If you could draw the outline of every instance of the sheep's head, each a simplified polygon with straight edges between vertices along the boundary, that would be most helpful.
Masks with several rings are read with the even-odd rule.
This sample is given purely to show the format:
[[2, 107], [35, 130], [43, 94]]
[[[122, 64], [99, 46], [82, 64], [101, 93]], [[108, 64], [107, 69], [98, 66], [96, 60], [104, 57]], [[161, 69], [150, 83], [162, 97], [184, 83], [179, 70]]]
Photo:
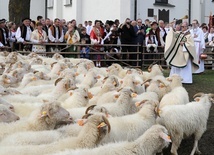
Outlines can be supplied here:
[[3, 105], [7, 108], [13, 112], [14, 112], [14, 106], [5, 100], [1, 99], [0, 100], [0, 105]]
[[193, 96], [193, 98], [196, 102], [200, 102], [201, 100], [202, 99], [207, 96], [210, 102], [214, 104], [214, 94], [210, 93], [209, 94], [205, 94], [201, 92], [196, 94]]
[[40, 79], [43, 80], [51, 80], [51, 76], [50, 78], [46, 73], [42, 72], [39, 72], [37, 71], [33, 73]]
[[[109, 122], [105, 116], [98, 114], [94, 114], [96, 115], [91, 115], [88, 117], [86, 118], [88, 119], [83, 121], [83, 126], [86, 126], [87, 130], [89, 128], [93, 130], [98, 130], [97, 135], [98, 133], [97, 137], [96, 142], [97, 143], [105, 137], [107, 133], [109, 133], [111, 129], [110, 123]], [[82, 131], [86, 132], [83, 130], [82, 130]]]
[[16, 63], [18, 59], [17, 54], [18, 53], [12, 52], [6, 57], [6, 61], [4, 62], [9, 63], [13, 64]]
[[146, 136], [142, 136], [144, 137], [142, 138], [149, 139], [152, 137], [155, 142], [155, 144], [158, 144], [154, 147], [156, 147], [157, 152], [162, 152], [162, 149], [166, 147], [168, 147], [168, 146], [171, 141], [171, 139], [169, 135], [168, 136], [168, 132], [167, 130], [164, 126], [160, 125], [153, 125], [152, 127], [147, 130], [144, 134]]
[[37, 53], [33, 52], [30, 53], [30, 55], [29, 53], [27, 57], [31, 59], [31, 58], [35, 58], [39, 57]]
[[63, 122], [64, 123], [71, 123], [72, 121], [72, 120], [68, 111], [61, 107], [58, 102], [49, 102], [49, 101], [45, 103], [44, 104], [42, 107], [41, 106], [39, 118], [45, 121], [47, 125], [51, 125], [49, 126], [54, 128], [57, 125]]
[[9, 109], [3, 105], [0, 105], [0, 122], [4, 122], [8, 123], [19, 120], [20, 118], [14, 113]]
[[85, 112], [86, 116], [88, 114], [102, 114], [107, 117], [110, 117], [111, 116], [108, 111], [105, 107], [94, 105], [92, 105], [88, 107]]
[[56, 60], [60, 60], [64, 58], [61, 54], [57, 53], [56, 53], [51, 57]]

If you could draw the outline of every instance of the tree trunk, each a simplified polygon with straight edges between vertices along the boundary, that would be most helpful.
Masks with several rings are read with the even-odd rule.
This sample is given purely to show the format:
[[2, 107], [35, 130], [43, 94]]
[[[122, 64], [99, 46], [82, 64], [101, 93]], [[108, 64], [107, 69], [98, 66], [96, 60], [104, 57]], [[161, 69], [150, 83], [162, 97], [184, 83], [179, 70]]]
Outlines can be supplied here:
[[9, 3], [9, 20], [14, 22], [19, 25], [22, 23], [22, 19], [26, 17], [30, 17], [30, 4], [31, 0], [10, 0]]

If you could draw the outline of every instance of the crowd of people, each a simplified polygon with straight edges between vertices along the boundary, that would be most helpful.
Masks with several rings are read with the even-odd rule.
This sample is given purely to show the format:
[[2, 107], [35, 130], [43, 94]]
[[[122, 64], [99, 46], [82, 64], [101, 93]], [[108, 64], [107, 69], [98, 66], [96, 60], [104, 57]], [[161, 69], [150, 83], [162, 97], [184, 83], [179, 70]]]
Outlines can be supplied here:
[[[136, 52], [137, 48], [133, 46], [128, 46], [129, 45], [142, 45], [147, 47], [146, 51], [152, 54], [145, 55], [145, 59], [152, 59], [156, 57], [153, 53], [161, 51], [162, 53], [165, 47], [166, 37], [169, 32], [171, 27], [178, 32], [182, 32], [182, 23], [178, 24], [174, 23], [166, 23], [162, 20], [156, 21], [158, 20], [151, 21], [147, 19], [144, 22], [142, 19], [132, 20], [128, 18], [122, 23], [117, 19], [113, 21], [108, 19], [104, 24], [101, 20], [95, 20], [94, 25], [92, 21], [85, 21], [84, 24], [77, 24], [75, 19], [68, 21], [62, 19], [56, 18], [52, 20], [48, 18], [44, 19], [42, 16], [38, 16], [36, 21], [34, 21], [29, 18], [24, 18], [21, 25], [17, 27], [15, 22], [8, 22], [4, 19], [0, 19], [0, 47], [5, 47], [18, 48], [16, 43], [21, 43], [21, 47], [23, 50], [27, 50], [35, 52], [58, 51], [75, 52], [79, 52], [80, 57], [90, 59], [96, 60], [95, 63], [98, 67], [102, 66], [101, 61], [104, 57], [103, 55], [90, 55], [90, 52], [94, 51], [96, 52], [100, 51], [108, 53], [104, 56], [109, 59], [119, 59], [121, 58], [129, 60], [137, 60], [137, 54], [125, 54], [121, 55], [121, 52]], [[199, 25], [198, 20], [193, 20], [191, 24], [187, 24], [187, 29], [190, 30], [191, 35], [194, 39], [197, 54], [198, 58], [205, 48], [205, 45], [214, 45], [214, 27], [209, 28], [205, 23]], [[66, 47], [61, 46], [43, 45], [48, 42], [51, 43], [67, 43]], [[195, 73], [199, 73], [203, 72], [204, 68], [203, 60], [199, 59], [200, 69]], [[78, 54], [68, 54], [65, 56], [76, 58]], [[93, 44], [93, 49], [89, 48], [88, 44]], [[80, 46], [75, 46], [75, 43], [84, 44]], [[134, 62], [130, 61], [131, 66], [137, 64]], [[110, 44], [110, 46], [101, 46], [104, 44]], [[29, 42], [35, 43], [33, 45], [26, 43]], [[120, 44], [126, 44], [127, 46], [120, 46]], [[139, 51], [143, 50], [141, 46]]]

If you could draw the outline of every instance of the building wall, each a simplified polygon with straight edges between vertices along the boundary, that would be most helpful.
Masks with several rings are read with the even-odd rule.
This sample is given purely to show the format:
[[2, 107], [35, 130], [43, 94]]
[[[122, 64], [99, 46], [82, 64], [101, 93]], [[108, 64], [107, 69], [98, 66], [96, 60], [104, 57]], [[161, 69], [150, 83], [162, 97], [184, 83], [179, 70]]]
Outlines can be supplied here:
[[[30, 16], [31, 19], [36, 20], [36, 19], [38, 15], [43, 15], [41, 16], [45, 17], [45, 0], [31, 0]], [[9, 0], [0, 0], [0, 19], [5, 18], [7, 20], [9, 20], [9, 7], [8, 9]]]

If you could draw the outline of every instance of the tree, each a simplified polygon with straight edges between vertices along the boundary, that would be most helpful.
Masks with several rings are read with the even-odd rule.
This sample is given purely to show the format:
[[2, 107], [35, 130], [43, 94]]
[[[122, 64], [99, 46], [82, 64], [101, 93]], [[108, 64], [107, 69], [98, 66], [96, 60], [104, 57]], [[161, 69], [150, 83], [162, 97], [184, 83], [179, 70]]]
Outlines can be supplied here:
[[26, 17], [30, 17], [30, 4], [31, 0], [10, 0], [9, 3], [9, 7], [8, 5], [9, 11], [9, 20], [14, 22], [19, 25], [20, 24], [21, 24], [22, 19]]

